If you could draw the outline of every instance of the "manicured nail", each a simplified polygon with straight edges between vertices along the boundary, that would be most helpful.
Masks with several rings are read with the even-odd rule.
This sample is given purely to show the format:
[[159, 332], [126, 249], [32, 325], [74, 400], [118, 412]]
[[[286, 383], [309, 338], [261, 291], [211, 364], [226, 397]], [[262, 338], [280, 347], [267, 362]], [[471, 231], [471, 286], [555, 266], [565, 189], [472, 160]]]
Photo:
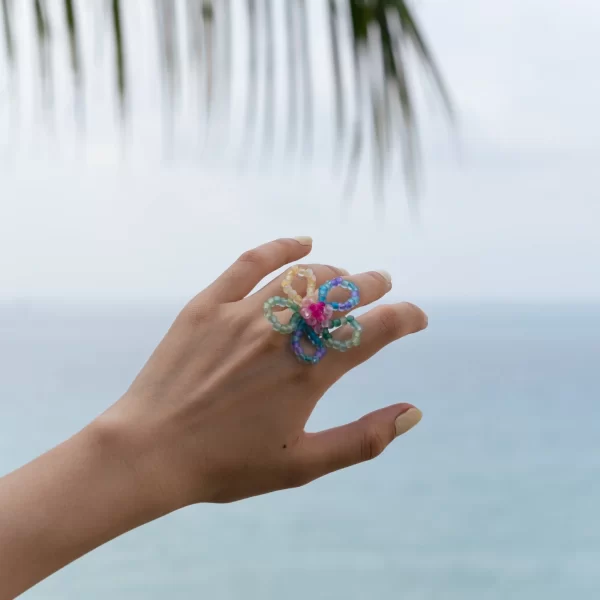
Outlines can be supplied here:
[[397, 437], [405, 433], [418, 424], [422, 417], [422, 412], [418, 409], [413, 407], [396, 418], [395, 423], [395, 432]]
[[390, 273], [388, 271], [381, 269], [382, 270], [377, 270], [377, 274], [378, 272], [391, 286], [392, 281], [392, 277]]
[[309, 236], [299, 236], [294, 238], [296, 241], [302, 245], [307, 246], [311, 246], [313, 242], [312, 238]]
[[342, 268], [338, 268], [338, 270], [342, 275], [346, 276], [350, 275], [349, 271], [346, 271], [348, 270]]

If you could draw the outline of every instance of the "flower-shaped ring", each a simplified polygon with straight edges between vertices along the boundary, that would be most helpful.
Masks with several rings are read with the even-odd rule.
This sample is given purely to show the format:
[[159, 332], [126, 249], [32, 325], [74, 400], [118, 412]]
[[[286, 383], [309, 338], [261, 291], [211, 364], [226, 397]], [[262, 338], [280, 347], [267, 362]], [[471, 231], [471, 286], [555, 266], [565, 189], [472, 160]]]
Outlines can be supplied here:
[[[300, 360], [310, 364], [316, 364], [322, 359], [329, 347], [342, 352], [360, 344], [362, 329], [361, 325], [350, 315], [339, 318], [333, 318], [335, 312], [348, 312], [359, 304], [360, 296], [358, 288], [355, 284], [340, 277], [335, 278], [316, 288], [316, 278], [312, 269], [294, 265], [286, 274], [281, 286], [287, 297], [274, 296], [264, 303], [264, 314], [275, 330], [283, 334], [291, 334], [291, 343], [293, 351]], [[340, 287], [349, 291], [350, 295], [345, 302], [329, 302], [326, 297], [334, 287]], [[331, 331], [347, 324], [353, 328], [352, 338], [345, 341], [334, 339]], [[291, 285], [295, 276], [307, 279], [307, 290], [306, 295], [303, 299]], [[273, 311], [275, 306], [291, 309], [293, 313], [290, 321], [286, 324], [281, 323]], [[302, 350], [301, 341], [304, 335], [315, 348], [314, 354], [310, 355]]]

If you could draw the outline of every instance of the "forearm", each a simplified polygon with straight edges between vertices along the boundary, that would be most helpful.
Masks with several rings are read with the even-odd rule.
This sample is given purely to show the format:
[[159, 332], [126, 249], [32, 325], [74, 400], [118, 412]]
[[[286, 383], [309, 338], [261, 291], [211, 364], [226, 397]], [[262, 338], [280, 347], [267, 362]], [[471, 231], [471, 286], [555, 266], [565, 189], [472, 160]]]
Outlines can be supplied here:
[[134, 528], [168, 513], [163, 507], [149, 501], [154, 495], [145, 489], [143, 481], [110, 441], [110, 435], [94, 422], [75, 436], [28, 464], [0, 480], [0, 600], [12, 599], [46, 577], [88, 552], [110, 540]]

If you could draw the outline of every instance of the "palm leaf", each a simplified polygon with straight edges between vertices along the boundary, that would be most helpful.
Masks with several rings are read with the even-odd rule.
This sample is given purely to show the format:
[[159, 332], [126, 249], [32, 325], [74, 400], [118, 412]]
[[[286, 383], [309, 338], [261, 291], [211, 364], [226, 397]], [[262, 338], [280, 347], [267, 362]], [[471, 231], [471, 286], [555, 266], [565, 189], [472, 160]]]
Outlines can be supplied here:
[[[201, 101], [197, 103], [207, 122], [207, 132], [216, 118], [222, 117], [220, 126], [226, 126], [229, 119], [233, 75], [232, 62], [236, 42], [233, 10], [246, 6], [248, 44], [244, 56], [247, 62], [247, 80], [242, 148], [246, 151], [253, 141], [260, 121], [263, 147], [272, 150], [280, 140], [274, 134], [277, 110], [276, 99], [282, 95], [279, 86], [285, 85], [287, 121], [284, 143], [288, 151], [294, 150], [300, 143], [307, 154], [313, 147], [315, 95], [322, 91], [314, 87], [312, 68], [313, 32], [318, 3], [305, 0], [246, 0], [245, 4], [224, 0], [185, 0], [185, 18], [178, 22], [175, 1], [156, 0], [151, 4], [142, 2], [143, 10], [155, 10], [161, 71], [171, 137], [175, 130], [173, 126], [177, 97], [187, 89], [199, 91]], [[410, 69], [416, 57], [452, 118], [453, 113], [449, 95], [429, 47], [412, 11], [405, 0], [322, 0], [329, 39], [331, 89], [333, 93], [333, 126], [336, 154], [345, 157], [348, 198], [363, 164], [370, 156], [373, 180], [381, 193], [385, 179], [400, 165], [411, 190], [415, 189], [419, 152], [417, 113]], [[78, 100], [83, 97], [82, 75], [84, 63], [80, 53], [87, 30], [78, 23], [77, 10], [87, 9], [92, 1], [104, 7], [103, 27], [110, 23], [114, 48], [114, 90], [123, 120], [127, 117], [128, 69], [125, 39], [125, 4], [117, 0], [63, 0], [70, 65]], [[51, 59], [50, 22], [45, 0], [34, 0], [29, 4], [34, 16], [40, 77], [45, 88], [49, 87]], [[0, 0], [6, 60], [13, 69], [16, 62], [12, 0]], [[179, 50], [180, 28], [185, 21], [191, 68], [185, 69]], [[278, 35], [278, 17], [283, 20], [285, 39]], [[276, 68], [285, 63], [284, 82]], [[93, 22], [99, 22], [98, 11], [93, 11]], [[346, 69], [346, 57], [351, 57], [350, 70]], [[396, 162], [397, 151], [401, 156], [401, 163]], [[285, 56], [283, 64], [276, 57]]]
[[248, 38], [248, 87], [246, 103], [246, 129], [244, 146], [248, 146], [253, 135], [256, 117], [258, 96], [258, 79], [257, 75], [258, 71], [258, 22], [256, 0], [247, 0]]
[[46, 4], [44, 0], [34, 0], [34, 9], [38, 47], [38, 59], [40, 72], [40, 76], [43, 90], [44, 99], [49, 100], [51, 89], [50, 77], [51, 79], [51, 61], [50, 54], [51, 50], [50, 37], [50, 26], [49, 17], [46, 8]]
[[286, 0], [284, 5], [287, 43], [287, 62], [286, 66], [288, 77], [287, 88], [288, 106], [287, 147], [289, 152], [295, 148], [297, 139], [298, 115], [298, 87], [299, 83], [297, 69], [297, 40], [295, 10], [295, 3], [290, 0]]
[[313, 121], [313, 112], [312, 108], [313, 98], [313, 91], [311, 70], [310, 45], [306, 0], [297, 0], [298, 4], [300, 40], [299, 48], [300, 52], [302, 83], [304, 93], [303, 98], [303, 119], [304, 141], [304, 148], [306, 153], [310, 152], [312, 145]]
[[265, 80], [264, 135], [265, 147], [270, 150], [273, 137], [275, 103], [274, 94], [275, 47], [274, 36], [273, 9], [272, 0], [264, 0], [265, 45]]
[[345, 125], [345, 114], [341, 62], [341, 55], [340, 42], [338, 32], [338, 20], [339, 22], [337, 0], [329, 0], [328, 7], [329, 15], [329, 22], [332, 62], [334, 81], [335, 109], [337, 138], [338, 144], [341, 144]]
[[2, 0], [2, 7], [3, 27], [5, 42], [5, 49], [8, 62], [11, 67], [14, 67], [16, 58], [15, 48], [12, 30], [12, 0]]
[[124, 54], [124, 46], [122, 28], [122, 17], [120, 0], [112, 0], [112, 20], [115, 55], [115, 63], [116, 81], [121, 115], [123, 118], [125, 111], [126, 87], [125, 59]]
[[79, 87], [81, 83], [81, 72], [79, 54], [78, 35], [77, 22], [73, 4], [73, 0], [64, 0], [64, 10], [69, 42], [71, 66], [73, 72], [75, 85]]

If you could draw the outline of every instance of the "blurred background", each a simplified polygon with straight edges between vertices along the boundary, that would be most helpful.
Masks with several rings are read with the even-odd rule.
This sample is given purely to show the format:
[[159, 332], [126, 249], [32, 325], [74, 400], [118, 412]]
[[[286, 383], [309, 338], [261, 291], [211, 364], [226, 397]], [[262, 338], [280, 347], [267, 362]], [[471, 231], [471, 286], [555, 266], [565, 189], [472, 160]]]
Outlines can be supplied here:
[[600, 591], [599, 466], [600, 253], [598, 171], [600, 85], [596, 77], [600, 7], [591, 1], [537, 0], [484, 3], [473, 0], [180, 0], [0, 0], [0, 475], [9, 472], [76, 432], [123, 393], [184, 303], [246, 249], [278, 236], [312, 235], [315, 259], [356, 272], [384, 267], [395, 277], [391, 299], [418, 302], [430, 316], [429, 330], [389, 348], [345, 378], [323, 398], [308, 426], [315, 430], [348, 421], [389, 402], [409, 401], [424, 410], [423, 423], [374, 462], [341, 472], [303, 488], [227, 506], [194, 506], [114, 540], [23, 595], [28, 599], [107, 598], [317, 599], [381, 597], [462, 600], [597, 598]]

